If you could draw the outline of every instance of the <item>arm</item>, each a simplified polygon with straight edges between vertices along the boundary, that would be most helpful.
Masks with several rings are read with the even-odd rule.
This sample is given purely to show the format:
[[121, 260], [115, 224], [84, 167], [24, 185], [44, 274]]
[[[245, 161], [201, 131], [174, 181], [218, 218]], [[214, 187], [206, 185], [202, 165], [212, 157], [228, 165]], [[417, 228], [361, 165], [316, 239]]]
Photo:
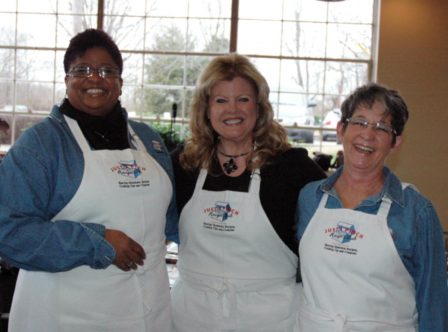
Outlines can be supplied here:
[[306, 229], [318, 206], [321, 195], [317, 198], [316, 189], [319, 183], [322, 181], [310, 183], [302, 189], [299, 195], [297, 206], [297, 238], [299, 242], [304, 233]]
[[416, 289], [416, 300], [419, 317], [419, 332], [442, 331], [448, 331], [448, 298], [446, 266], [443, 242], [443, 234], [438, 217], [435, 210], [431, 204], [427, 203], [417, 216], [417, 226], [415, 230], [416, 242], [414, 249], [414, 262], [416, 270], [414, 278]]
[[[93, 268], [104, 268], [110, 265], [115, 257], [115, 249], [104, 239], [105, 227], [91, 223], [82, 223], [65, 220], [52, 221], [53, 217], [65, 206], [76, 190], [81, 175], [76, 170], [82, 160], [82, 156], [77, 155], [68, 147], [62, 148], [59, 137], [64, 136], [64, 132], [48, 133], [55, 129], [48, 125], [40, 127], [42, 132], [38, 134], [35, 129], [28, 129], [11, 149], [0, 165], [0, 256], [12, 264], [23, 269], [55, 272], [68, 270], [81, 265], [87, 265]], [[45, 141], [42, 136], [52, 137], [53, 140]]]

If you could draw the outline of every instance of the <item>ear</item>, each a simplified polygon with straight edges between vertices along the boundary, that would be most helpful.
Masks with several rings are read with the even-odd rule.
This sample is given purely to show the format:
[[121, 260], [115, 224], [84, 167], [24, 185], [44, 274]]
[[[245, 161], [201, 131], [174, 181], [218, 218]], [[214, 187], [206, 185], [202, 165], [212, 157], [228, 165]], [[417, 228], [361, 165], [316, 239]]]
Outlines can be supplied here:
[[400, 147], [403, 142], [403, 137], [401, 136], [396, 136], [395, 144], [392, 147], [390, 152], [392, 152], [396, 150]]
[[123, 85], [123, 79], [120, 77], [119, 81], [120, 85], [120, 97], [122, 94], [122, 89], [121, 89]]
[[342, 137], [344, 133], [345, 130], [343, 122], [339, 121], [337, 124], [336, 131], [337, 136], [337, 140], [340, 142], [342, 141]]

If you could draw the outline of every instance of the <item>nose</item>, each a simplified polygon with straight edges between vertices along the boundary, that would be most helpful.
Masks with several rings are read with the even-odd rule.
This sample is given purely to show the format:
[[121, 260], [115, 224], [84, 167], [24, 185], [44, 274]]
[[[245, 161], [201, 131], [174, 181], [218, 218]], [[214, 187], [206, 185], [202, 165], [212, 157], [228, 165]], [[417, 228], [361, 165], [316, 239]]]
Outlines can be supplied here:
[[237, 104], [236, 100], [232, 99], [230, 101], [229, 99], [228, 106], [228, 111], [231, 112], [236, 112], [238, 108], [238, 102]]
[[88, 78], [91, 79], [100, 79], [101, 81], [102, 77], [101, 75], [100, 77], [99, 69], [96, 68], [92, 68], [90, 75], [88, 75]]
[[361, 130], [361, 134], [364, 138], [368, 138], [368, 139], [372, 138], [376, 136], [376, 132], [374, 126], [370, 124], [366, 126], [368, 127], [363, 128], [362, 132]]

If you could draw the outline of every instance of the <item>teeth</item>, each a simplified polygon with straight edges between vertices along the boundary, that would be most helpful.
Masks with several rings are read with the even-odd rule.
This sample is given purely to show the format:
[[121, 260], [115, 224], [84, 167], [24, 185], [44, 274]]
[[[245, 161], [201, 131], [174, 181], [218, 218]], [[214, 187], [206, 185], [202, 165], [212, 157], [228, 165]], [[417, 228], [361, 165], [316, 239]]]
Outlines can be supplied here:
[[87, 93], [90, 94], [99, 94], [104, 92], [104, 90], [103, 89], [95, 88], [90, 88], [92, 89], [87, 89]]
[[228, 119], [230, 120], [225, 120], [224, 123], [229, 125], [238, 124], [242, 122], [242, 119]]
[[374, 149], [373, 148], [361, 145], [356, 145], [356, 147], [358, 150], [362, 150], [361, 151], [370, 153], [374, 151]]

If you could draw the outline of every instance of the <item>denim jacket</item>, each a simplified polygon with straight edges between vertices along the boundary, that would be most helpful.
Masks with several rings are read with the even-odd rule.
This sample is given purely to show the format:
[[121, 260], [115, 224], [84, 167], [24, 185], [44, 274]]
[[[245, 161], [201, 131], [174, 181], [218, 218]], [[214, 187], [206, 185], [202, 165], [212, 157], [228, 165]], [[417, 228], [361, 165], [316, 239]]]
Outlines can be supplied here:
[[[416, 301], [419, 318], [419, 332], [448, 331], [448, 292], [442, 229], [437, 214], [431, 202], [418, 192], [414, 186], [410, 185], [403, 189], [400, 180], [385, 166], [384, 171], [386, 180], [383, 189], [379, 194], [372, 196], [361, 202], [355, 210], [373, 214], [377, 213], [383, 197], [389, 197], [392, 201], [387, 221], [398, 253], [414, 281], [416, 290]], [[325, 191], [330, 195], [325, 207], [332, 209], [343, 208], [338, 196], [333, 186], [343, 170], [341, 166], [333, 175], [326, 179], [308, 184], [300, 193], [298, 207], [299, 218], [297, 235], [300, 240], [318, 205]]]
[[[66, 122], [58, 106], [54, 106], [50, 115], [42, 121], [24, 132], [7, 154], [0, 164], [0, 256], [13, 265], [23, 269], [56, 272], [68, 270], [81, 265], [87, 265], [93, 268], [105, 268], [111, 264], [115, 257], [115, 250], [104, 238], [105, 226], [87, 221], [81, 223], [68, 220], [51, 221], [54, 216], [65, 207], [75, 194], [82, 180], [84, 165], [83, 155]], [[163, 168], [171, 179], [174, 194], [174, 182], [171, 161], [161, 137], [147, 125], [129, 120], [130, 125], [143, 142], [149, 153]], [[168, 239], [177, 241], [177, 214], [174, 195], [167, 212], [166, 235]]]

